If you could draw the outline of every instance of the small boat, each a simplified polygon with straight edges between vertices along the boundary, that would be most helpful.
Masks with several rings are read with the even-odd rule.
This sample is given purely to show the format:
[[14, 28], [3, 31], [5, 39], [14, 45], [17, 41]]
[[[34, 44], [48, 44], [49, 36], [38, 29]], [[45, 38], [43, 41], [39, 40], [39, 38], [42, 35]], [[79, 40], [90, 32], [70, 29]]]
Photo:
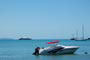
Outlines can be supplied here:
[[[76, 46], [69, 46], [59, 45], [55, 44], [57, 45], [47, 47], [45, 48], [40, 48], [38, 52], [39, 55], [47, 55], [60, 54], [72, 54], [80, 47]], [[48, 42], [48, 44], [54, 44], [59, 42], [60, 41], [56, 41], [52, 42]], [[32, 54], [36, 55], [38, 54], [34, 53]]]

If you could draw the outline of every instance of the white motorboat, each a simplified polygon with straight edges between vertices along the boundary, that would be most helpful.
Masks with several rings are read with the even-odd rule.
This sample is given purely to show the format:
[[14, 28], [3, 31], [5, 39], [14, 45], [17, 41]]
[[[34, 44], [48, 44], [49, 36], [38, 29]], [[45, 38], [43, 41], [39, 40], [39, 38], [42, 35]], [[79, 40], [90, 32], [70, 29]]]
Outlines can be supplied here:
[[[45, 48], [38, 48], [40, 49], [36, 52], [32, 54], [38, 55], [36, 54], [38, 53], [40, 55], [47, 55], [60, 54], [72, 54], [80, 47], [76, 46], [69, 46], [59, 45], [55, 44], [57, 45], [47, 47]], [[56, 41], [52, 42], [48, 42], [48, 44], [52, 44], [57, 43], [60, 41]]]
[[52, 46], [44, 48], [40, 48], [39, 53], [40, 55], [44, 55], [57, 54], [72, 54], [80, 47], [76, 46], [69, 46], [59, 45], [55, 45], [57, 46]]

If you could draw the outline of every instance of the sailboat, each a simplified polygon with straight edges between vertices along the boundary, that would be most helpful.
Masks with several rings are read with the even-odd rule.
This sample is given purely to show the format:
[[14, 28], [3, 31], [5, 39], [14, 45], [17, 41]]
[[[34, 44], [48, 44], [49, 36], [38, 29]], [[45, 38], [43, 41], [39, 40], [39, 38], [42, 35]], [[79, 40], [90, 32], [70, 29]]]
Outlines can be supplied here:
[[81, 41], [85, 41], [89, 39], [85, 39], [84, 36], [84, 25], [82, 25], [82, 38], [78, 38], [78, 31], [76, 31], [76, 38], [74, 38], [74, 37], [69, 40]]

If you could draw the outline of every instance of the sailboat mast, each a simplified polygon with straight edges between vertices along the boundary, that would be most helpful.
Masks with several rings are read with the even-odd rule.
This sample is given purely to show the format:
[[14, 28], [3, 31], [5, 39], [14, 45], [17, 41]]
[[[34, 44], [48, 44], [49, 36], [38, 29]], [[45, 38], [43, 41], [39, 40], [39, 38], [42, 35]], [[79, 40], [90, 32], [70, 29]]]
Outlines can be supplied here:
[[76, 39], [78, 39], [78, 30], [76, 30]]
[[84, 41], [84, 23], [82, 26], [82, 38]]

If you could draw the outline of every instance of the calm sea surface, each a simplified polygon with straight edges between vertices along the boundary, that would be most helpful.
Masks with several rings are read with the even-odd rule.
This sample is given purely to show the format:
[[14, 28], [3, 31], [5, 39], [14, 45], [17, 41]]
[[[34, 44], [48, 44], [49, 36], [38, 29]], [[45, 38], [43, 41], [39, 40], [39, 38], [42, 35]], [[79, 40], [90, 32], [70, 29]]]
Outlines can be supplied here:
[[[58, 55], [42, 55], [36, 56], [31, 54], [35, 51], [34, 50], [37, 46], [42, 47], [44, 47], [51, 46], [45, 43], [52, 41], [48, 39], [47, 40], [41, 39], [43, 40], [0, 40], [0, 60], [90, 60], [90, 41], [78, 41], [64, 40], [60, 40], [60, 43], [59, 44], [72, 46], [76, 45], [74, 46], [80, 46], [80, 48], [74, 53], [76, 54], [72, 54]], [[85, 52], [88, 52], [88, 54], [85, 54]]]

